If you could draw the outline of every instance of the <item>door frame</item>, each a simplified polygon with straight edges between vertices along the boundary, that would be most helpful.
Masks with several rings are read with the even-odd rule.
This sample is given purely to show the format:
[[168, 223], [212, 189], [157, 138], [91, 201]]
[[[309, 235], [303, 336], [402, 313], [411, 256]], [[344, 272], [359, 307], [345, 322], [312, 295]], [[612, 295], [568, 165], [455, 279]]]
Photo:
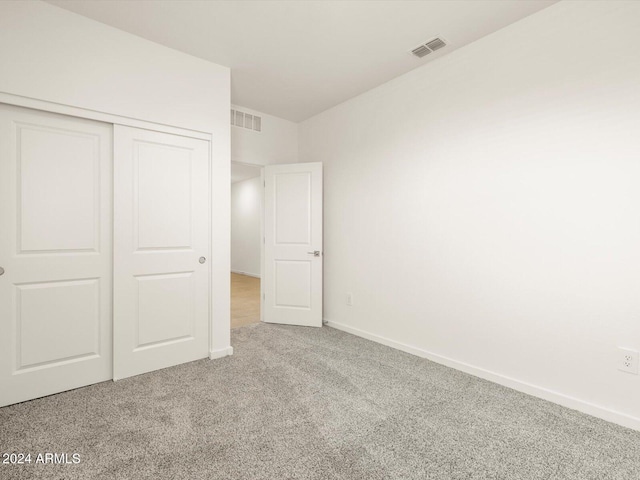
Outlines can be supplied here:
[[[264, 240], [260, 245], [260, 322], [264, 322], [265, 294], [265, 283], [264, 279], [265, 275], [265, 203], [266, 197], [265, 168], [266, 166], [288, 165], [286, 164], [282, 164], [264, 165], [247, 162], [242, 162], [231, 160], [231, 164], [241, 165], [259, 168], [260, 170], [260, 182], [262, 186], [260, 190], [261, 191], [260, 198], [261, 203], [260, 208], [260, 237]], [[324, 318], [323, 317], [321, 326], [325, 324]], [[323, 204], [324, 202], [324, 192], [323, 194]], [[322, 286], [324, 290], [324, 280]], [[324, 253], [321, 254], [324, 258]]]
[[[4, 92], [0, 92], [0, 103], [42, 111], [102, 122], [113, 125], [120, 125], [187, 137], [208, 141], [209, 183], [209, 203], [208, 207], [211, 215], [213, 211], [212, 207], [213, 171], [213, 134], [196, 130], [186, 129], [169, 125], [83, 108]], [[208, 334], [209, 358], [212, 359], [233, 354], [230, 347], [221, 352], [213, 350], [214, 343], [213, 338], [214, 327], [213, 322], [213, 304], [219, 300], [215, 295], [214, 286], [213, 249], [213, 232], [215, 223], [211, 217], [209, 228], [209, 250], [208, 254], [212, 261], [209, 273], [209, 297]], [[111, 322], [113, 332], [113, 316]]]
[[260, 322], [263, 322], [264, 314], [264, 280], [263, 282], [264, 274], [264, 249], [265, 245], [264, 228], [265, 188], [264, 169], [265, 165], [256, 164], [247, 162], [232, 161], [229, 163], [233, 164], [259, 168], [260, 170], [260, 182], [262, 186], [260, 190], [261, 193], [260, 198], [261, 203], [260, 208], [260, 238], [264, 239], [260, 246]]

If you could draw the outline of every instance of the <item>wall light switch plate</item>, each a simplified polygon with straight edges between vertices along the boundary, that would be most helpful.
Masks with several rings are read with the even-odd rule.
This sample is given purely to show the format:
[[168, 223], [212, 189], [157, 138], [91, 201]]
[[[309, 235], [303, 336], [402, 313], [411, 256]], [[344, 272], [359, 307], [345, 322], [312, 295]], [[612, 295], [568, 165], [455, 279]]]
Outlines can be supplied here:
[[348, 306], [352, 306], [353, 304], [353, 294], [351, 293], [347, 293], [346, 296], [346, 305]]
[[639, 352], [629, 349], [619, 347], [619, 370], [637, 375], [638, 373], [638, 366]]

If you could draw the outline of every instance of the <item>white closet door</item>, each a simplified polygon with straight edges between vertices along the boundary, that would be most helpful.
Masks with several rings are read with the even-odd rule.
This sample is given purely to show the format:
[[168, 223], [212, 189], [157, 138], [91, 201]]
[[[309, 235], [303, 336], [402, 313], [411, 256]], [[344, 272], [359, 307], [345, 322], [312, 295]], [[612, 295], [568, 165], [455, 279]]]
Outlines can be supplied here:
[[185, 137], [115, 125], [114, 133], [114, 380], [202, 358], [208, 357], [209, 333], [209, 227], [210, 223], [209, 194], [209, 142]]
[[111, 295], [112, 275], [112, 162], [112, 127], [102, 123], [0, 104], [0, 269], [0, 384], [0, 407], [102, 381], [112, 379]]
[[265, 187], [264, 266], [263, 290], [265, 295], [264, 308], [264, 322], [322, 327], [323, 270], [322, 247], [323, 238], [322, 223], [323, 200], [322, 163], [303, 163], [266, 166], [264, 170]]

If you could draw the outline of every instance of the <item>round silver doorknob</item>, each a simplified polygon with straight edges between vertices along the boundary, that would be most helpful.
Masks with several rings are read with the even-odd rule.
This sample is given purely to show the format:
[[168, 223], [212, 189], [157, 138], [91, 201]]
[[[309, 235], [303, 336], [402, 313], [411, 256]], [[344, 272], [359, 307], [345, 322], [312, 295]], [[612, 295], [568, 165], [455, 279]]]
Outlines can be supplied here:
[[206, 258], [203, 256], [199, 258], [199, 262], [200, 264], [204, 264], [206, 262]]
[[0, 276], [4, 274], [5, 272], [4, 268], [0, 267]]

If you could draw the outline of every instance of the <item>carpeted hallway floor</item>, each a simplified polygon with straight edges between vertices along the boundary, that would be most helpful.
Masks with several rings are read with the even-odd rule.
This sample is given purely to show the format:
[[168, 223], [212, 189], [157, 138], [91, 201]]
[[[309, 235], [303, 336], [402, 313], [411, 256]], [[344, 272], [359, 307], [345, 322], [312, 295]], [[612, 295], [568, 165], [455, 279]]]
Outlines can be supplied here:
[[0, 409], [0, 452], [32, 452], [80, 453], [81, 463], [74, 465], [0, 465], [0, 479], [300, 479], [521, 479], [632, 480], [640, 478], [640, 432], [632, 431], [520, 393], [407, 354], [326, 327], [319, 329], [258, 324], [232, 330], [234, 356], [214, 361], [200, 361], [112, 383], [108, 382]]

